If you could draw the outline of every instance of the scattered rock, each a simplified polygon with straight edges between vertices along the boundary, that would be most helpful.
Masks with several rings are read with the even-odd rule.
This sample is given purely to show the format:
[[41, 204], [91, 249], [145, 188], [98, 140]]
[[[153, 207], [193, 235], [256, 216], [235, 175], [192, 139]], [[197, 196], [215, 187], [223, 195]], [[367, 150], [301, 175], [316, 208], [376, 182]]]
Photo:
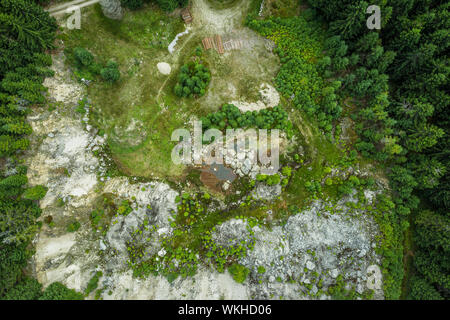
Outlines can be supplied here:
[[164, 62], [161, 62], [157, 64], [157, 67], [160, 73], [164, 75], [169, 75], [171, 72], [171, 68], [169, 64]]
[[310, 270], [314, 270], [315, 268], [315, 264], [313, 262], [309, 261], [306, 262], [306, 267]]

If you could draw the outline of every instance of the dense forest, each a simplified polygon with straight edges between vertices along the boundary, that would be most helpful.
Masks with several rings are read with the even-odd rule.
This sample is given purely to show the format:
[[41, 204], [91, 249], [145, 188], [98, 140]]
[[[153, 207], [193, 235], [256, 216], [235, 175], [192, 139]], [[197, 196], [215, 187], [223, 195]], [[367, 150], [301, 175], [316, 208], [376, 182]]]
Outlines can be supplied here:
[[51, 64], [51, 57], [45, 51], [52, 48], [57, 27], [56, 22], [40, 6], [29, 0], [1, 0], [0, 5], [0, 156], [3, 170], [0, 174], [0, 299], [83, 299], [82, 295], [58, 283], [54, 283], [42, 291], [42, 285], [35, 279], [26, 275], [23, 270], [32, 254], [30, 243], [40, 224], [35, 220], [42, 214], [37, 201], [45, 196], [46, 190], [44, 186], [27, 187], [27, 168], [20, 162], [20, 152], [27, 149], [30, 143], [27, 137], [31, 132], [31, 127], [26, 121], [26, 116], [33, 105], [44, 103], [46, 89], [42, 84], [45, 77], [52, 76], [53, 72], [48, 68]]
[[[449, 167], [449, 116], [448, 109], [449, 67], [448, 63], [450, 18], [448, 1], [413, 0], [374, 1], [381, 9], [381, 30], [369, 30], [366, 26], [368, 2], [362, 1], [342, 1], [320, 0], [308, 2], [309, 8], [308, 13], [316, 20], [324, 23], [331, 36], [327, 41], [330, 48], [324, 62], [332, 66], [333, 76], [342, 82], [342, 95], [352, 97], [357, 110], [353, 115], [359, 136], [356, 146], [363, 156], [378, 160], [386, 165], [395, 202], [393, 221], [398, 226], [398, 230], [412, 232], [413, 243], [407, 250], [413, 250], [413, 270], [409, 270], [406, 278], [407, 298], [416, 299], [448, 299], [450, 286], [450, 220], [449, 213], [450, 197], [449, 178], [446, 173]], [[403, 252], [393, 249], [389, 268], [399, 284], [403, 278]], [[398, 284], [387, 298], [400, 298], [400, 292]]]

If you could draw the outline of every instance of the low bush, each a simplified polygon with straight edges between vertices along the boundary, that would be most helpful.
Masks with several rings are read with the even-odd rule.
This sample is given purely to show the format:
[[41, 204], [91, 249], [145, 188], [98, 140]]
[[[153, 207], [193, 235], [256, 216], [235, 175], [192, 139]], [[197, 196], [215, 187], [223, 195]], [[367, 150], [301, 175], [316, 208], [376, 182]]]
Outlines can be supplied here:
[[211, 77], [210, 71], [202, 64], [195, 62], [191, 62], [186, 64], [181, 67], [179, 76], [178, 77], [178, 83], [175, 85], [174, 90], [175, 94], [180, 97], [187, 97], [189, 98], [203, 96], [210, 81]]
[[234, 280], [239, 283], [243, 283], [246, 279], [250, 271], [249, 269], [242, 265], [235, 263], [228, 268], [228, 269]]

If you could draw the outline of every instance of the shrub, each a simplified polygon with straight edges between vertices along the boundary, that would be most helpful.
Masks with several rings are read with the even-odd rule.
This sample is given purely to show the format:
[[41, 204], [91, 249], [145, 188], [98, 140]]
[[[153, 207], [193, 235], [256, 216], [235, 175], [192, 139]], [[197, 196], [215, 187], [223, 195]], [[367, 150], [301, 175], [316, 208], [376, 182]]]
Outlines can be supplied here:
[[116, 62], [112, 61], [110, 61], [106, 64], [106, 68], [101, 69], [100, 73], [103, 79], [108, 82], [113, 83], [119, 80], [120, 76], [120, 71], [118, 70], [118, 66]]
[[117, 212], [118, 214], [126, 216], [127, 215], [132, 211], [132, 209], [128, 200], [123, 200], [118, 208]]
[[267, 185], [272, 186], [277, 184], [280, 183], [280, 176], [277, 174], [273, 174], [275, 175], [268, 176], [266, 180]]
[[260, 181], [264, 181], [266, 180], [268, 176], [263, 174], [257, 174], [256, 177], [257, 180]]
[[58, 282], [54, 282], [47, 287], [42, 295], [39, 299], [40, 300], [83, 300], [84, 298], [83, 294], [76, 291], [72, 289], [65, 287], [62, 283]]
[[428, 282], [424, 279], [416, 276], [417, 277], [414, 277], [410, 280], [411, 284], [411, 291], [409, 297], [409, 299], [418, 300], [443, 300], [443, 298], [437, 290]]
[[77, 221], [75, 221], [71, 223], [67, 226], [67, 232], [74, 232], [78, 230], [81, 226], [81, 224]]
[[228, 269], [234, 280], [239, 283], [243, 283], [246, 279], [250, 271], [249, 269], [242, 265], [235, 263], [228, 268]]
[[354, 186], [359, 186], [360, 184], [360, 183], [359, 179], [355, 176], [354, 177], [353, 175], [349, 177], [348, 181]]
[[216, 128], [222, 130], [229, 128], [245, 128], [276, 129], [283, 130], [290, 136], [292, 129], [292, 123], [289, 121], [287, 112], [282, 108], [278, 106], [257, 111], [248, 112], [243, 113], [234, 105], [230, 104], [226, 104], [217, 112], [210, 113], [205, 117], [201, 118], [203, 129]]
[[46, 194], [48, 190], [48, 188], [44, 186], [39, 185], [26, 189], [22, 196], [23, 196], [23, 198], [31, 200], [39, 200], [45, 197]]
[[281, 171], [284, 176], [289, 177], [291, 176], [292, 172], [292, 168], [288, 166], [286, 166], [282, 168], [282, 171]]
[[180, 68], [180, 73], [178, 77], [178, 82], [174, 88], [174, 92], [177, 96], [182, 97], [196, 97], [204, 95], [207, 87], [210, 81], [211, 75], [209, 69], [202, 64], [194, 62], [189, 63], [184, 65]]
[[36, 279], [32, 278], [25, 278], [8, 291], [6, 295], [1, 299], [8, 300], [35, 300], [39, 298], [42, 294], [42, 286]]
[[321, 187], [320, 182], [316, 181], [306, 181], [304, 185], [307, 191], [308, 190], [310, 192], [321, 192]]
[[98, 287], [98, 283], [100, 278], [103, 274], [101, 271], [97, 271], [94, 275], [90, 280], [86, 288], [85, 293], [87, 295], [91, 293], [93, 291]]
[[20, 279], [22, 272], [22, 268], [26, 267], [27, 260], [30, 256], [30, 254], [26, 249], [26, 244], [17, 245], [11, 244], [0, 244], [0, 297], [7, 293]]
[[347, 195], [351, 194], [353, 189], [353, 185], [347, 181], [338, 187], [338, 192], [343, 195]]
[[171, 12], [179, 6], [183, 7], [187, 5], [188, 1], [189, 0], [156, 0], [161, 9], [167, 12]]
[[131, 10], [135, 10], [141, 8], [143, 5], [143, 0], [121, 0], [121, 4], [125, 7]]
[[77, 63], [79, 64], [79, 67], [85, 66], [86, 67], [90, 66], [94, 61], [94, 59], [93, 55], [89, 51], [85, 49], [80, 47], [76, 47], [73, 52]]

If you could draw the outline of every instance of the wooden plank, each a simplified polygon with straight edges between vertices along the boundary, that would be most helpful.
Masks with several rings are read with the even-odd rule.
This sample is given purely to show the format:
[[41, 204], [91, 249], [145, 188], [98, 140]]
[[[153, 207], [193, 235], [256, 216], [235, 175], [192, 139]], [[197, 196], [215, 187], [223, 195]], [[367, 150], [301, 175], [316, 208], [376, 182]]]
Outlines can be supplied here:
[[183, 19], [186, 22], [184, 23], [188, 23], [192, 22], [193, 19], [191, 14], [189, 10], [189, 9], [186, 8], [181, 11], [181, 15]]
[[207, 37], [203, 39], [202, 42], [204, 49], [207, 50], [212, 48], [212, 39]]
[[223, 46], [225, 50], [232, 50], [232, 45], [233, 47], [232, 43], [232, 40], [230, 40], [228, 41], [223, 43]]
[[224, 49], [221, 36], [220, 35], [216, 35], [215, 37], [215, 41], [218, 53], [221, 54], [223, 54], [224, 53]]

